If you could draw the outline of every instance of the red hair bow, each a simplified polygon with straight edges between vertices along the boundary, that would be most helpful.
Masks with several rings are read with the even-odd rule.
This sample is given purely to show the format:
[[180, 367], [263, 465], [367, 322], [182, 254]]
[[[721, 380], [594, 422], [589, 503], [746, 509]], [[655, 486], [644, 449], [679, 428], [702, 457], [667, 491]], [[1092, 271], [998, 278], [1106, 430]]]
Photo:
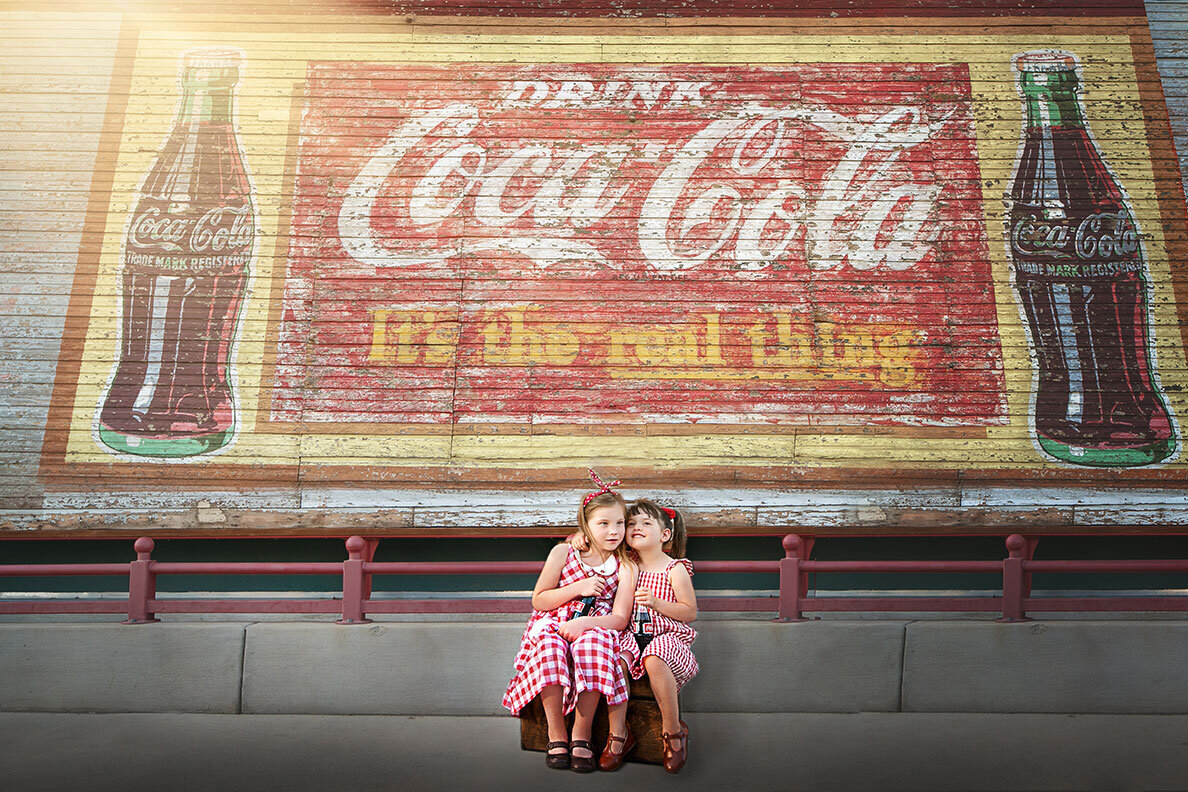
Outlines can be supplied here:
[[670, 521], [675, 521], [676, 512], [672, 509], [667, 507], [660, 507], [663, 512], [667, 515]]
[[622, 483], [618, 480], [613, 481], [609, 484], [605, 484], [598, 476], [592, 468], [588, 469], [591, 478], [601, 489], [587, 494], [583, 500], [582, 504], [583, 508], [593, 499], [601, 494], [614, 492], [613, 487], [619, 486]]

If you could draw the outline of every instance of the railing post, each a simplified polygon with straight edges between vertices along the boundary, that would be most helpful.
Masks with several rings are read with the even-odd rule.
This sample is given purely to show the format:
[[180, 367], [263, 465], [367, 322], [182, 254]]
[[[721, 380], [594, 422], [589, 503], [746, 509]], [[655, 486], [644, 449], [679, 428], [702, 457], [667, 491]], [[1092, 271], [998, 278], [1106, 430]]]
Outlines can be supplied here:
[[1009, 555], [1003, 562], [1003, 606], [1002, 617], [997, 621], [1006, 623], [1013, 622], [1029, 621], [1024, 612], [1023, 602], [1027, 583], [1024, 571], [1024, 551], [1026, 544], [1024, 537], [1018, 534], [1012, 534], [1005, 539]]
[[139, 537], [133, 545], [137, 555], [136, 560], [130, 563], [128, 617], [123, 624], [145, 624], [159, 621], [150, 608], [150, 600], [156, 597], [156, 581], [152, 566], [151, 553], [156, 544], [150, 537]]
[[348, 538], [345, 543], [348, 557], [343, 563], [343, 593], [342, 618], [335, 623], [344, 625], [369, 623], [371, 621], [364, 616], [363, 602], [366, 597], [363, 552], [367, 544], [362, 537], [356, 535]]
[[794, 533], [785, 536], [782, 542], [786, 555], [780, 562], [779, 569], [780, 589], [778, 621], [804, 621], [801, 608], [801, 602], [806, 593], [806, 589], [800, 567], [801, 559], [800, 554], [804, 544], [802, 538]]

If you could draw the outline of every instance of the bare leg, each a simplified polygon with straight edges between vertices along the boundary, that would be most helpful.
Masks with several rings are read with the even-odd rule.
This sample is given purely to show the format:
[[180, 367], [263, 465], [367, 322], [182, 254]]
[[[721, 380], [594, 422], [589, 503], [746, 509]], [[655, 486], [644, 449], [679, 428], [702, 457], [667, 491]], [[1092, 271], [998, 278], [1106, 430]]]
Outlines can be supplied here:
[[[572, 736], [572, 740], [581, 740], [590, 741], [592, 732], [592, 724], [601, 692], [595, 690], [581, 692], [577, 698]], [[583, 748], [578, 748], [573, 751], [574, 756], [586, 758], [593, 757], [593, 751]]]
[[[677, 698], [678, 690], [674, 676], [666, 663], [656, 655], [649, 655], [644, 660], [644, 664], [651, 687], [661, 714], [663, 731], [669, 734], [676, 734], [681, 731]], [[674, 748], [680, 746], [680, 741], [675, 741]]]
[[[547, 685], [541, 691], [540, 696], [545, 714], [549, 741], [569, 742], [563, 712], [563, 690], [561, 685]], [[566, 753], [566, 749], [556, 748], [547, 753], [558, 755]]]
[[[628, 702], [624, 701], [624, 703], [608, 706], [609, 735], [625, 738], [627, 728], [626, 723]], [[624, 677], [630, 686], [630, 667], [621, 654], [619, 661]]]

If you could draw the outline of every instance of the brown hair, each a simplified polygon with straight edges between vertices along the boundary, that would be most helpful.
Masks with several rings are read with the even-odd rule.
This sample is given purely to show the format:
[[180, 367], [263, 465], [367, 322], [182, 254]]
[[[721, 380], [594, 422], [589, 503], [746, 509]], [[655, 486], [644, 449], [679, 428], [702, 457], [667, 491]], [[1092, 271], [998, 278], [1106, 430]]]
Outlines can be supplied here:
[[[579, 507], [578, 516], [578, 526], [579, 530], [586, 540], [588, 548], [593, 550], [595, 543], [588, 524], [588, 515], [597, 508], [616, 505], [621, 508], [626, 516], [628, 507], [624, 499], [617, 491], [607, 491], [596, 496], [583, 506]], [[626, 532], [624, 528], [623, 539], [613, 553], [620, 562], [627, 561], [627, 545], [625, 539]]]
[[630, 506], [627, 511], [628, 518], [638, 514], [644, 514], [655, 519], [662, 529], [668, 529], [671, 533], [670, 540], [663, 545], [665, 552], [674, 558], [684, 558], [687, 544], [687, 533], [682, 516], [679, 511], [671, 510], [674, 517], [670, 517], [663, 507], [648, 499], [639, 499]]

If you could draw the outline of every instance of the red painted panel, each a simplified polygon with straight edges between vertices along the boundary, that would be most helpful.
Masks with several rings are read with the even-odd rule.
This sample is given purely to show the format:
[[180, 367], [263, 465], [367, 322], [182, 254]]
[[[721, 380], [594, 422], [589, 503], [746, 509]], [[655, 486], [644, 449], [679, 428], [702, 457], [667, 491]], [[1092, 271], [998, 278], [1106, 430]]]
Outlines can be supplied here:
[[274, 421], [440, 423], [455, 421], [565, 422], [682, 421], [851, 424], [983, 425], [1004, 420], [1002, 370], [970, 110], [968, 73], [963, 66], [903, 64], [752, 67], [577, 65], [397, 67], [321, 62], [310, 67], [301, 135], [291, 257], [279, 345]]

